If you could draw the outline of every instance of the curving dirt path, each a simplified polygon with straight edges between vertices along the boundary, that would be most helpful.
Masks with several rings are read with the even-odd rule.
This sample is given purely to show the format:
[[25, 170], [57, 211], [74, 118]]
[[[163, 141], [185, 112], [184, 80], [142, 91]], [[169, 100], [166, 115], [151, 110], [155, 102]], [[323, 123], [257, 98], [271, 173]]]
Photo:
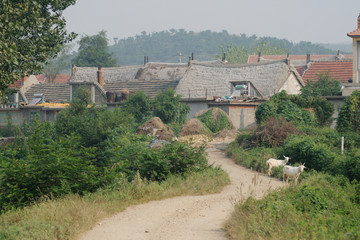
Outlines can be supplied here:
[[240, 200], [245, 199], [251, 195], [257, 198], [262, 198], [268, 191], [284, 186], [281, 181], [260, 174], [235, 164], [232, 160], [226, 157], [223, 150], [225, 149], [227, 143], [217, 142], [212, 142], [207, 149], [209, 162], [220, 166], [229, 173], [231, 184], [225, 187], [221, 193], [202, 196], [186, 196], [176, 197], [159, 201], [153, 201], [148, 203], [127, 208], [126, 210], [106, 219], [101, 222], [91, 230], [81, 236], [81, 240], [108, 240], [112, 239], [137, 240], [181, 240], [185, 239], [190, 240], [217, 240], [228, 239], [226, 232], [223, 228], [223, 224], [230, 216], [234, 209], [234, 204]]

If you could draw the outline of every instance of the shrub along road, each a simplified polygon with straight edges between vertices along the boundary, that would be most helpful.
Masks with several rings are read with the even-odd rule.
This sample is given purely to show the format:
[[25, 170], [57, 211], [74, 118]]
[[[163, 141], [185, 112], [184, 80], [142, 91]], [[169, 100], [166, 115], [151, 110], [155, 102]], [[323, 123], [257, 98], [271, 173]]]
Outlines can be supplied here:
[[201, 196], [184, 196], [167, 199], [159, 201], [154, 201], [144, 204], [130, 207], [125, 211], [117, 214], [99, 223], [90, 231], [82, 235], [80, 239], [84, 240], [101, 239], [124, 239], [128, 240], [132, 239], [136, 240], [143, 239], [166, 240], [170, 239], [175, 240], [179, 239], [214, 240], [228, 239], [223, 224], [230, 216], [234, 209], [234, 204], [241, 200], [245, 199], [251, 195], [256, 198], [262, 198], [269, 190], [273, 190], [283, 186], [282, 182], [276, 179], [265, 176], [235, 164], [233, 161], [225, 156], [224, 151], [227, 143], [221, 142], [210, 142], [207, 148], [209, 162], [214, 164], [215, 166], [220, 165], [229, 175], [231, 180], [231, 184], [225, 187], [221, 193]]

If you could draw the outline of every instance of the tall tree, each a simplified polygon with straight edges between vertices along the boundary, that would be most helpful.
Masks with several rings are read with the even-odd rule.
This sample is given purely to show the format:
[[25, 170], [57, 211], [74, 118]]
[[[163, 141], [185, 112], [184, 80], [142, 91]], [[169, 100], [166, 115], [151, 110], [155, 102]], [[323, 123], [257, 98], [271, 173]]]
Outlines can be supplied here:
[[226, 47], [221, 46], [220, 48], [220, 52], [221, 53], [216, 56], [217, 59], [221, 58], [225, 54], [227, 62], [234, 64], [237, 64], [246, 63], [250, 54], [254, 53], [258, 53], [260, 52], [265, 55], [269, 55], [286, 54], [288, 51], [288, 49], [280, 47], [273, 45], [268, 41], [265, 39], [260, 39], [256, 41], [249, 48], [245, 48], [243, 44], [238, 47], [235, 44], [231, 43]]
[[79, 43], [80, 44], [78, 56], [74, 59], [74, 63], [78, 66], [91, 67], [112, 67], [117, 66], [117, 61], [108, 50], [108, 40], [106, 36], [106, 32], [104, 30], [93, 36], [87, 36], [82, 37]]
[[44, 72], [47, 79], [49, 83], [53, 83], [57, 75], [67, 70], [71, 71], [71, 62], [72, 56], [70, 53], [72, 46], [70, 45], [64, 45], [64, 46], [61, 51], [56, 58], [49, 60], [48, 65], [47, 63], [44, 67]]
[[17, 1], [11, 0], [2, 0], [0, 4], [0, 96], [3, 96], [5, 91], [11, 83], [17, 80], [26, 72], [30, 73], [40, 71], [49, 58], [53, 58], [60, 51], [62, 46], [75, 38], [76, 34], [66, 32], [66, 22], [62, 15], [63, 11], [71, 5], [75, 4], [76, 0], [44, 0], [40, 1], [28, 0]]

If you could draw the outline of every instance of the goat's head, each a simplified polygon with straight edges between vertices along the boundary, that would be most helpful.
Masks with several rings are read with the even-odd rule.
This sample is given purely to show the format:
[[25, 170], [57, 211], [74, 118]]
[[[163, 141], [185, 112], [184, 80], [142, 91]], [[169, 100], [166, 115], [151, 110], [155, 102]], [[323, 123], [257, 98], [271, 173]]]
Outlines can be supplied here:
[[290, 159], [290, 158], [285, 156], [284, 154], [283, 157], [284, 157], [286, 164]]
[[304, 167], [305, 163], [300, 163], [301, 165], [299, 167], [302, 172], [306, 167], [305, 166]]

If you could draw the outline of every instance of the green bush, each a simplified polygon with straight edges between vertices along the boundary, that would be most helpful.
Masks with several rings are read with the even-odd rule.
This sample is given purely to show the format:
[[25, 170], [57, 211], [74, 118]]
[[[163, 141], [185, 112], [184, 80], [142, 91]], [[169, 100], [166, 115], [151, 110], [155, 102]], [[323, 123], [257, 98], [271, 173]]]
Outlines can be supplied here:
[[[256, 121], [259, 124], [265, 121], [269, 118], [274, 117], [278, 117], [278, 115], [284, 116], [287, 120], [299, 125], [303, 124], [310, 125], [318, 125], [323, 126], [331, 124], [332, 120], [332, 116], [334, 112], [334, 105], [323, 98], [317, 96], [315, 97], [305, 97], [298, 95], [288, 95], [285, 90], [284, 90], [274, 95], [267, 101], [259, 105], [255, 113]], [[312, 117], [311, 113], [304, 108], [314, 108], [316, 118]]]
[[70, 136], [59, 139], [55, 141], [46, 137], [41, 133], [42, 125], [36, 125], [36, 131], [31, 136], [20, 145], [14, 145], [6, 149], [0, 153], [0, 193], [0, 209], [24, 206], [45, 196], [50, 198], [62, 196], [69, 193], [77, 193], [82, 194], [96, 190], [102, 183], [100, 182], [98, 169], [94, 166], [96, 148], [86, 148], [81, 146], [78, 138], [74, 136]]
[[316, 142], [323, 143], [329, 146], [330, 147], [337, 148], [339, 152], [341, 144], [341, 134], [335, 130], [331, 128], [326, 127], [320, 128], [322, 127], [317, 127], [305, 125], [303, 125], [299, 127], [299, 131], [300, 131], [304, 134], [311, 136], [315, 139]]
[[231, 239], [359, 239], [360, 235], [360, 230], [358, 225], [360, 218], [360, 206], [356, 201], [359, 185], [357, 184], [350, 184], [348, 180], [342, 176], [338, 177], [321, 174], [316, 174], [303, 181], [302, 184], [295, 185], [271, 193], [261, 200], [256, 200], [250, 196], [243, 204], [238, 204], [230, 220], [226, 223], [226, 227]]
[[141, 91], [137, 91], [135, 94], [131, 94], [128, 99], [124, 104], [124, 108], [128, 113], [132, 114], [137, 122], [141, 124], [142, 123], [147, 119], [151, 117], [152, 116], [152, 112], [151, 107], [152, 109], [153, 101], [145, 93]]
[[172, 123], [178, 123], [182, 124], [186, 121], [186, 117], [190, 110], [190, 106], [182, 102], [180, 102], [181, 97], [182, 96], [178, 95], [175, 96], [175, 91], [171, 88], [169, 88], [164, 91], [160, 93], [155, 97], [154, 102], [154, 112], [153, 110], [154, 115], [160, 118], [165, 124]]
[[360, 91], [354, 91], [350, 96], [345, 99], [345, 102], [339, 113], [339, 115], [337, 121], [337, 130], [341, 132], [353, 132], [360, 133]]
[[203, 114], [198, 117], [198, 118], [212, 133], [216, 133], [224, 129], [231, 129], [232, 125], [226, 113], [220, 109], [216, 108], [211, 108]]
[[227, 156], [233, 159], [236, 163], [246, 167], [251, 168], [257, 171], [261, 171], [263, 172], [267, 169], [266, 162], [269, 158], [273, 158], [277, 156], [276, 151], [276, 149], [270, 148], [259, 147], [246, 150], [239, 147], [239, 146], [234, 140], [229, 146], [226, 151]]
[[283, 145], [283, 149], [284, 155], [289, 156], [294, 162], [303, 163], [305, 162], [307, 168], [316, 170], [317, 171], [332, 171], [334, 168], [334, 162], [337, 156], [331, 149], [328, 145], [317, 141], [314, 137], [308, 136], [292, 136], [287, 139]]
[[347, 155], [346, 159], [347, 160], [343, 162], [343, 166], [345, 173], [344, 175], [348, 177], [350, 180], [354, 180], [355, 179], [360, 182], [360, 149], [355, 149]]
[[263, 122], [272, 117], [275, 117], [276, 115], [277, 110], [277, 106], [275, 102], [271, 101], [265, 101], [265, 102], [259, 105], [255, 113], [256, 123], [259, 124]]

